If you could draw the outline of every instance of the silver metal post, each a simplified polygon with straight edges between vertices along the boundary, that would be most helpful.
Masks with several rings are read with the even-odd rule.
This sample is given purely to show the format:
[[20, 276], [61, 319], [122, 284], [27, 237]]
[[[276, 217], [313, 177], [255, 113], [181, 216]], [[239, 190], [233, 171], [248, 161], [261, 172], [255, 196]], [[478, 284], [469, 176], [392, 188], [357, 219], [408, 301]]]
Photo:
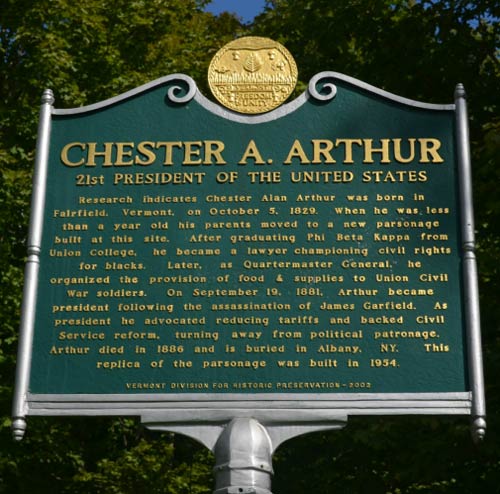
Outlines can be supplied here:
[[475, 249], [474, 216], [472, 198], [472, 185], [466, 93], [462, 84], [457, 84], [455, 92], [457, 139], [461, 210], [463, 214], [462, 222], [463, 254], [463, 267], [466, 323], [469, 354], [469, 368], [472, 396], [472, 421], [471, 430], [474, 441], [478, 442], [484, 438], [486, 429], [486, 408], [485, 401], [480, 322], [479, 301], [479, 295]]
[[238, 493], [253, 494], [271, 494], [272, 458], [272, 445], [271, 440], [265, 428], [256, 420], [252, 418], [237, 418], [232, 420], [219, 437], [214, 449], [216, 462], [215, 471], [216, 489], [213, 494], [234, 494]]
[[27, 413], [26, 397], [28, 390], [35, 315], [35, 309], [42, 235], [43, 219], [50, 138], [52, 106], [54, 102], [54, 97], [52, 91], [48, 89], [43, 92], [41, 102], [40, 115], [33, 182], [33, 190], [27, 250], [28, 257], [25, 267], [25, 282], [23, 292], [23, 302], [21, 314], [20, 332], [18, 350], [18, 359], [16, 373], [16, 382], [13, 402], [12, 419], [12, 431], [15, 440], [21, 440], [27, 427], [25, 418]]

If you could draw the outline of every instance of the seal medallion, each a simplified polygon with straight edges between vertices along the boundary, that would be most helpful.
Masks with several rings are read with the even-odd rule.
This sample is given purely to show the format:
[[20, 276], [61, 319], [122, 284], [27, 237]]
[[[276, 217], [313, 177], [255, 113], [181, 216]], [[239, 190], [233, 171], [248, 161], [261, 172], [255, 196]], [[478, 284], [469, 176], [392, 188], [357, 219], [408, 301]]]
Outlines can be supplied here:
[[287, 99], [294, 89], [297, 82], [298, 73], [296, 64], [292, 56], [284, 46], [270, 39], [261, 37], [243, 37], [229, 43], [219, 50], [213, 58], [208, 69], [208, 83], [213, 94], [220, 103], [231, 110], [246, 114], [255, 114], [262, 113], [275, 109]]

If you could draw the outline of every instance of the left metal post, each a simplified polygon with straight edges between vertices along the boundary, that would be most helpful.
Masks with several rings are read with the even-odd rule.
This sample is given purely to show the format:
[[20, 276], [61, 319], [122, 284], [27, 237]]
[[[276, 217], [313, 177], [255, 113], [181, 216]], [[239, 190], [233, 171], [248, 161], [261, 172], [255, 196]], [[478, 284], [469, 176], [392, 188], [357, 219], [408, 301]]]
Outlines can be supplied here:
[[51, 117], [54, 100], [53, 92], [49, 89], [45, 89], [41, 99], [40, 115], [33, 182], [30, 220], [27, 249], [27, 259], [25, 267], [25, 275], [21, 316], [15, 388], [13, 401], [12, 418], [12, 430], [14, 439], [20, 441], [23, 437], [26, 429], [27, 397], [31, 362], [38, 280], [45, 201], [51, 126]]

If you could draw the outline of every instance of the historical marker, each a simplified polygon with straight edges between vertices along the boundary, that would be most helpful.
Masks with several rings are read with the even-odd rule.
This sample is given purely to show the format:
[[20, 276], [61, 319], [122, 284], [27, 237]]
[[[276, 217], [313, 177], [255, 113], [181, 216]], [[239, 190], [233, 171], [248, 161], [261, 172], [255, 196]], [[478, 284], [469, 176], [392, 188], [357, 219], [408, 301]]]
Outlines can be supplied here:
[[[139, 415], [148, 426], [190, 434], [225, 455], [233, 434], [256, 428], [271, 441], [268, 452], [296, 433], [343, 426], [348, 415], [395, 414], [472, 414], [476, 436], [484, 435], [484, 405], [466, 112], [463, 88], [457, 87], [455, 104], [432, 105], [401, 98], [341, 74], [326, 71], [313, 77], [305, 94], [274, 111], [292, 92], [297, 76], [296, 64], [283, 46], [260, 37], [233, 41], [217, 53], [209, 68], [209, 83], [217, 99], [236, 114], [207, 101], [187, 75], [168, 76], [102, 103], [71, 110], [54, 110], [51, 92], [44, 93], [38, 144], [14, 414], [14, 433], [21, 438], [26, 415]], [[224, 424], [236, 420], [232, 427], [220, 436]]]

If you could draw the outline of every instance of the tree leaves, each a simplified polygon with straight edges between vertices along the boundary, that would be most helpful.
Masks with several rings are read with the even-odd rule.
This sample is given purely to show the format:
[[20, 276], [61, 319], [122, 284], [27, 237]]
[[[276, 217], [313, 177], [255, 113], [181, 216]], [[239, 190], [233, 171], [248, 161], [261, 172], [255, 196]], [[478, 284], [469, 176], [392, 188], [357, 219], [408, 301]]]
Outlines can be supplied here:
[[451, 103], [455, 84], [462, 81], [468, 91], [474, 172], [489, 424], [486, 443], [478, 450], [471, 443], [464, 418], [352, 418], [344, 431], [315, 434], [292, 440], [280, 447], [275, 457], [274, 494], [286, 493], [452, 493], [497, 492], [500, 479], [499, 402], [500, 307], [498, 303], [500, 254], [500, 196], [496, 190], [500, 179], [500, 64], [499, 60], [500, 4], [498, 0], [460, 1], [389, 1], [272, 0], [250, 28], [243, 28], [235, 17], [226, 13], [216, 18], [200, 10], [205, 1], [185, 0], [78, 0], [2, 0], [0, 24], [0, 336], [0, 494], [86, 494], [147, 492], [186, 494], [212, 492], [212, 456], [194, 441], [168, 434], [158, 435], [142, 430], [136, 420], [125, 418], [31, 418], [27, 438], [19, 445], [10, 440], [10, 403], [14, 378], [17, 337], [39, 101], [43, 88], [50, 87], [56, 95], [56, 107], [69, 108], [97, 102], [167, 74], [182, 72], [192, 76], [207, 97], [206, 70], [213, 55], [223, 44], [244, 33], [267, 36], [284, 44], [294, 54], [299, 70], [301, 91], [313, 74], [325, 70], [339, 71], [408, 98], [437, 103]]

